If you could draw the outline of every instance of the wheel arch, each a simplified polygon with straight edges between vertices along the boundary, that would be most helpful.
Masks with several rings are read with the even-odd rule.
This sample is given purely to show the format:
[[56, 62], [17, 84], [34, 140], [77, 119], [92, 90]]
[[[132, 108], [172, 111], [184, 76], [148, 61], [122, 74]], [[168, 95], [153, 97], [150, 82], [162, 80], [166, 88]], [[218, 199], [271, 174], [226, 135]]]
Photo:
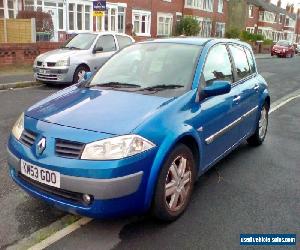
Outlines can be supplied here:
[[200, 140], [195, 130], [191, 129], [192, 130], [187, 131], [176, 137], [172, 136], [173, 137], [167, 137], [161, 145], [157, 153], [157, 156], [154, 161], [150, 172], [146, 189], [145, 197], [144, 202], [144, 208], [146, 212], [151, 206], [153, 199], [155, 189], [158, 177], [164, 162], [172, 150], [180, 143], [185, 145], [190, 148], [196, 160], [197, 160], [196, 165], [196, 171], [197, 171], [196, 175], [197, 177], [200, 169], [201, 147]]

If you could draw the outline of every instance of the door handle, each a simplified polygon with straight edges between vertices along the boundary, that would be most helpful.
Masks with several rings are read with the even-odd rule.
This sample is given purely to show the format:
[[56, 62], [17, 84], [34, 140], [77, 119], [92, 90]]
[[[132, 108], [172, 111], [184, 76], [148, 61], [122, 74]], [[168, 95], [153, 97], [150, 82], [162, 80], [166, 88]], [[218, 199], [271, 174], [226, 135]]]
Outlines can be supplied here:
[[239, 96], [236, 96], [233, 100], [233, 102], [238, 102], [241, 98], [240, 94]]
[[259, 85], [257, 84], [252, 88], [256, 91], [260, 90], [259, 89]]

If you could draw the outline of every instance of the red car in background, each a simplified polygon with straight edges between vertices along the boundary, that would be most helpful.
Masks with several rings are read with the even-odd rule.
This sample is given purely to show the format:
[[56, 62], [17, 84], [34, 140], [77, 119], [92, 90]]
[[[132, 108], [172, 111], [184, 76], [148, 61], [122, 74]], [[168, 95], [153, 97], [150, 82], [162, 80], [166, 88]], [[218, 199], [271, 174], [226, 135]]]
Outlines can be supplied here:
[[279, 57], [293, 57], [295, 53], [295, 49], [293, 45], [290, 41], [284, 40], [280, 40], [274, 45], [273, 46], [271, 50], [271, 56], [276, 55]]

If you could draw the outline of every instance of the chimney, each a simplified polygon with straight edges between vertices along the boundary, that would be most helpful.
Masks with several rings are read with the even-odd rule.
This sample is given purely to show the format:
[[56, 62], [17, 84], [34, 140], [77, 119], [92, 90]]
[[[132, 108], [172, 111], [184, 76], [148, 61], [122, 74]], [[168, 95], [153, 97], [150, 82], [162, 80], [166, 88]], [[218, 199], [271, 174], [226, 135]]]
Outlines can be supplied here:
[[270, 3], [272, 1], [270, 0], [264, 0], [268, 3]]
[[281, 0], [278, 0], [277, 3], [277, 7], [281, 8], [281, 2], [282, 4]]
[[292, 4], [290, 8], [290, 13], [294, 13], [294, 5]]
[[290, 10], [290, 5], [288, 3], [286, 6], [286, 10], [289, 14]]

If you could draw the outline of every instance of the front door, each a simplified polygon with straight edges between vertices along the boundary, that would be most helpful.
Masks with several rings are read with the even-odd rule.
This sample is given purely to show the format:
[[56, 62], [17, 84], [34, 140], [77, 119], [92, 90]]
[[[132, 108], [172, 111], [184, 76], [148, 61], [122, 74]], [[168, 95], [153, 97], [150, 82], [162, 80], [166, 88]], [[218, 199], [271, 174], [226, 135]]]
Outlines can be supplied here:
[[92, 72], [96, 71], [117, 51], [117, 48], [114, 36], [112, 35], [103, 35], [99, 37], [95, 45], [95, 49], [96, 48], [102, 47], [103, 50], [102, 51], [98, 51], [92, 54], [91, 57], [91, 68]]
[[[53, 34], [53, 38], [52, 36], [51, 41], [58, 41], [58, 14], [57, 10], [58, 11], [56, 7], [56, 5], [54, 2], [55, 7], [53, 6], [44, 6], [44, 12], [49, 13], [51, 15], [53, 24], [53, 29], [54, 27]], [[49, 5], [54, 3], [46, 3], [49, 4]]]
[[239, 124], [239, 120], [241, 112], [239, 104], [240, 100], [240, 90], [239, 86], [233, 84], [234, 81], [232, 65], [229, 57], [228, 50], [225, 44], [218, 44], [210, 49], [203, 69], [202, 78], [202, 87], [209, 86], [216, 80], [223, 80], [228, 81], [232, 84], [232, 88], [229, 93], [207, 98], [200, 102], [200, 110], [197, 123], [200, 125], [197, 129], [201, 138], [204, 143], [202, 150], [205, 156], [203, 160], [203, 170], [208, 167], [221, 157], [224, 153], [240, 140]]

